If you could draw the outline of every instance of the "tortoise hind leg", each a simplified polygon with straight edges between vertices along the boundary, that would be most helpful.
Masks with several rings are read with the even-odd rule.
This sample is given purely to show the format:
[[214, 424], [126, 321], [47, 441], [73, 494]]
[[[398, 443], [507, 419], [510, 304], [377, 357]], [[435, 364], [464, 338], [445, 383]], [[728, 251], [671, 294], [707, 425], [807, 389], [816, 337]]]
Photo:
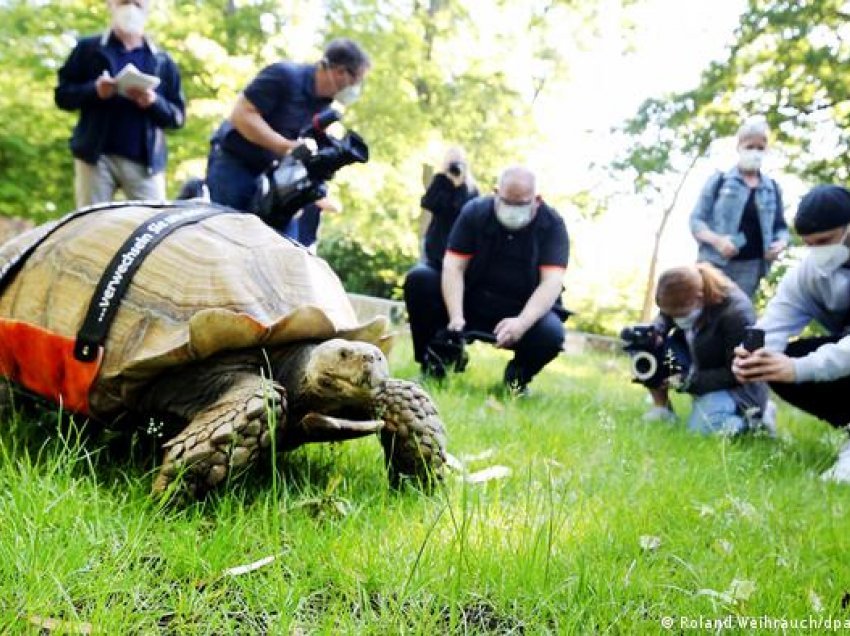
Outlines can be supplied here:
[[161, 411], [172, 412], [189, 420], [181, 432], [164, 444], [165, 454], [159, 473], [153, 484], [153, 495], [168, 493], [176, 479], [180, 488], [197, 497], [202, 495], [225, 480], [233, 471], [248, 469], [272, 444], [272, 437], [278, 434], [283, 424], [285, 403], [283, 387], [247, 370], [225, 370], [218, 368], [208, 376], [206, 370], [197, 369], [183, 383], [180, 376], [167, 378], [153, 386], [145, 402]]
[[441, 479], [446, 458], [445, 449], [445, 430], [432, 400], [420, 386], [410, 381], [391, 379], [381, 383], [375, 394], [375, 414], [384, 421], [381, 437], [389, 479], [393, 487], [399, 487], [404, 479], [410, 479], [429, 489]]

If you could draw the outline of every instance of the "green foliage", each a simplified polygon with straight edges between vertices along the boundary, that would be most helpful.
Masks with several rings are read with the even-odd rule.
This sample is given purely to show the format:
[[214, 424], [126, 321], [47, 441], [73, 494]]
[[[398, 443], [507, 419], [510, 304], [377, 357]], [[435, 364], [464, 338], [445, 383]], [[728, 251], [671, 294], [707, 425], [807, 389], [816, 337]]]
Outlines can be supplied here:
[[788, 159], [787, 169], [808, 180], [840, 183], [850, 181], [850, 128], [847, 123], [850, 112], [850, 89], [841, 70], [850, 62], [850, 43], [845, 36], [847, 19], [846, 4], [839, 0], [814, 0], [806, 2], [790, 2], [786, 0], [749, 0], [725, 60], [713, 63], [703, 72], [700, 84], [694, 89], [646, 101], [630, 124], [631, 130], [639, 130], [642, 123], [650, 120], [667, 130], [667, 134], [680, 140], [687, 153], [702, 154], [712, 139], [733, 133], [744, 115], [761, 114], [766, 117]]
[[366, 244], [363, 239], [355, 238], [349, 235], [332, 234], [319, 241], [319, 255], [323, 257], [340, 277], [347, 291], [391, 299], [400, 299], [402, 295], [402, 286], [404, 275], [416, 262], [418, 254], [402, 251], [392, 244]]

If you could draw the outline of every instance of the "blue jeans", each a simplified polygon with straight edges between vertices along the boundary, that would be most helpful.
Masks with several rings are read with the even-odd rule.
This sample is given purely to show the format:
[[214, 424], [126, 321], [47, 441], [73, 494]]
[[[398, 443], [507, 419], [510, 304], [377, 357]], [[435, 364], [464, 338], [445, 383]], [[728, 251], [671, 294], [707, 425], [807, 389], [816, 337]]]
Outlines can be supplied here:
[[722, 433], [729, 435], [735, 435], [745, 432], [749, 427], [747, 422], [741, 414], [733, 397], [729, 391], [722, 390], [707, 393], [700, 396], [694, 396], [692, 410], [688, 423], [689, 430], [703, 434]]
[[761, 258], [748, 260], [731, 260], [724, 266], [720, 268], [730, 279], [734, 281], [745, 294], [751, 299], [755, 296], [761, 279], [766, 273], [765, 261]]
[[[250, 211], [251, 202], [258, 189], [259, 174], [248, 166], [238, 157], [222, 149], [219, 144], [213, 143], [208, 159], [206, 181], [211, 200], [215, 203], [228, 206], [240, 211], [246, 212]], [[283, 230], [274, 228], [285, 236], [297, 239], [298, 235], [298, 227], [297, 220], [293, 218]]]

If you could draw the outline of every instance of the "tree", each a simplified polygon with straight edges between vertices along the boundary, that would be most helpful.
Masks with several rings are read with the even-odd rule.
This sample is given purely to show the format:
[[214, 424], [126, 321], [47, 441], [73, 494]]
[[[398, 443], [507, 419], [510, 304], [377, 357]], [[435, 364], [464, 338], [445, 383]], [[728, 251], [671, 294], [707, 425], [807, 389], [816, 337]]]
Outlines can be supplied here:
[[846, 3], [840, 0], [749, 0], [725, 60], [711, 64], [703, 73], [699, 86], [692, 90], [670, 95], [663, 99], [665, 114], [660, 122], [684, 136], [686, 150], [699, 150], [705, 137], [731, 134], [744, 115], [761, 114], [766, 117], [788, 159], [787, 170], [808, 180], [847, 182], [850, 178], [850, 128], [847, 123], [850, 112], [850, 89], [843, 71], [850, 61], [850, 30]]

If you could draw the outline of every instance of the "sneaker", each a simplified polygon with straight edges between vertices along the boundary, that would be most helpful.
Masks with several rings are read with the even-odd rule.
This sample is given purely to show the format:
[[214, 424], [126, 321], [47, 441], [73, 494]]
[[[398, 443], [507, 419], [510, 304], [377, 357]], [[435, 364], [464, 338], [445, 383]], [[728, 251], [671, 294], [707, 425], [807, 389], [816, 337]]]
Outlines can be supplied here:
[[679, 419], [672, 408], [668, 406], [655, 406], [642, 415], [642, 420], [646, 422], [653, 422], [657, 421], [662, 422], [675, 422]]
[[777, 415], [777, 406], [772, 400], [768, 400], [765, 407], [764, 412], [761, 418], [759, 430], [769, 437], [776, 438], [778, 433], [776, 421]]
[[833, 466], [821, 475], [821, 479], [826, 482], [843, 483], [850, 483], [850, 440], [847, 440], [839, 450], [837, 461]]

